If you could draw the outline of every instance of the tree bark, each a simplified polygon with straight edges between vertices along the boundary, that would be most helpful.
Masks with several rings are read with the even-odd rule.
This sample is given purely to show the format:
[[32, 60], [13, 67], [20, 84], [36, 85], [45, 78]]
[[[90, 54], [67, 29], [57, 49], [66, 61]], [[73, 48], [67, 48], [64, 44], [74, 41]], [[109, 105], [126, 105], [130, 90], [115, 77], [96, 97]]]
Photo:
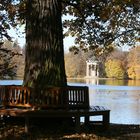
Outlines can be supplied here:
[[61, 13], [62, 9], [61, 4], [61, 0], [28, 0], [27, 3], [27, 9], [26, 30], [26, 45], [25, 56], [26, 54], [25, 63], [24, 85], [35, 88], [44, 88], [48, 86], [64, 86], [67, 84], [65, 71], [64, 58], [63, 40], [62, 27]]

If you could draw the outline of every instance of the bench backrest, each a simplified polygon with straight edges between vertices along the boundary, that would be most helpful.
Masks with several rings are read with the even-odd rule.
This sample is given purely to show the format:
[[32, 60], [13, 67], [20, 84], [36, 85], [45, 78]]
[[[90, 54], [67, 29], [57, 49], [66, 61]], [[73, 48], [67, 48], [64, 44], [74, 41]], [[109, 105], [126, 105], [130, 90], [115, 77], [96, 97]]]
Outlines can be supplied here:
[[11, 85], [9, 86], [0, 86], [0, 100], [1, 104], [7, 107], [31, 107], [30, 101], [31, 95], [31, 89], [29, 87], [17, 86]]
[[49, 87], [44, 90], [40, 96], [38, 93], [36, 97], [34, 97], [34, 104], [35, 106], [39, 106], [43, 108], [69, 108], [73, 109], [78, 108], [89, 108], [89, 100], [88, 87], [74, 86], [68, 86], [64, 87]]
[[79, 108], [82, 109], [89, 108], [89, 96], [88, 87], [75, 86], [57, 87], [49, 87], [44, 90], [41, 91], [43, 92], [38, 92], [41, 94], [36, 94], [36, 96], [35, 97], [32, 89], [28, 87], [18, 86], [0, 86], [0, 101], [4, 106], [15, 107], [33, 107], [45, 109], [54, 108], [60, 108], [75, 109]]

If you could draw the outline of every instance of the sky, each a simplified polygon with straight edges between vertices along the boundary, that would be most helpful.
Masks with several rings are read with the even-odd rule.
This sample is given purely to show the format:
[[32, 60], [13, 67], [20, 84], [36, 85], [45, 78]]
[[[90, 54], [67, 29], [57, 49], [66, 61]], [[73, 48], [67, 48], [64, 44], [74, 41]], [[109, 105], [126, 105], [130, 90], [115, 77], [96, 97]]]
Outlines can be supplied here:
[[[20, 46], [23, 47], [25, 43], [25, 34], [18, 33], [20, 34], [16, 33], [16, 30], [11, 27], [11, 28], [8, 32], [11, 37], [12, 37], [13, 41], [17, 39]], [[20, 32], [23, 32], [24, 31], [24, 27], [19, 27]]]

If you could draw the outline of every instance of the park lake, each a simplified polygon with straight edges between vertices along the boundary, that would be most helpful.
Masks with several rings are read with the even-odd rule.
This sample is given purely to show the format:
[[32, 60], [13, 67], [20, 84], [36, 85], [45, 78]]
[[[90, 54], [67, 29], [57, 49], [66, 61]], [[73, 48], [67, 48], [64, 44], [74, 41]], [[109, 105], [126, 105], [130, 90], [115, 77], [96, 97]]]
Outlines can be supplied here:
[[[111, 123], [122, 124], [140, 124], [140, 82], [139, 80], [135, 81], [131, 80], [127, 81], [120, 80], [102, 79], [68, 79], [68, 85], [88, 86], [89, 88], [89, 93], [90, 105], [93, 106], [103, 106], [111, 110], [110, 115], [110, 121]], [[10, 85], [14, 84], [16, 85], [20, 85], [22, 84], [22, 80], [0, 80], [0, 85]], [[94, 119], [100, 119], [99, 117], [97, 118], [91, 118], [91, 120]], [[82, 117], [81, 120], [82, 122]]]

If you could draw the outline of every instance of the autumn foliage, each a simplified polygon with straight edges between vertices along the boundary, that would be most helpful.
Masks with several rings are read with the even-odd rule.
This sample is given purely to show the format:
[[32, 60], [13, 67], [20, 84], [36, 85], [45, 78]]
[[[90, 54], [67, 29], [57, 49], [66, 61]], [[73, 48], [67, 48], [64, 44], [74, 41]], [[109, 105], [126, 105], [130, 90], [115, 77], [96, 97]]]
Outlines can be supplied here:
[[128, 76], [132, 79], [140, 79], [140, 46], [136, 46], [138, 47], [135, 47], [131, 49], [129, 54], [128, 57], [128, 68], [127, 73], [128, 71]]
[[[140, 46], [135, 47], [131, 48], [131, 50], [127, 52], [126, 51], [122, 51], [119, 49], [115, 49], [110, 53], [105, 56], [103, 54], [101, 59], [101, 57], [97, 57], [97, 58], [100, 63], [100, 67], [99, 71], [100, 75], [101, 78], [105, 77], [109, 78], [122, 79], [140, 79]], [[86, 74], [86, 60], [91, 56], [93, 56], [93, 53], [82, 53], [74, 55], [72, 52], [68, 52], [70, 53], [65, 54], [65, 59], [66, 73], [68, 78], [71, 77], [84, 77]], [[81, 60], [83, 61], [78, 61]]]

